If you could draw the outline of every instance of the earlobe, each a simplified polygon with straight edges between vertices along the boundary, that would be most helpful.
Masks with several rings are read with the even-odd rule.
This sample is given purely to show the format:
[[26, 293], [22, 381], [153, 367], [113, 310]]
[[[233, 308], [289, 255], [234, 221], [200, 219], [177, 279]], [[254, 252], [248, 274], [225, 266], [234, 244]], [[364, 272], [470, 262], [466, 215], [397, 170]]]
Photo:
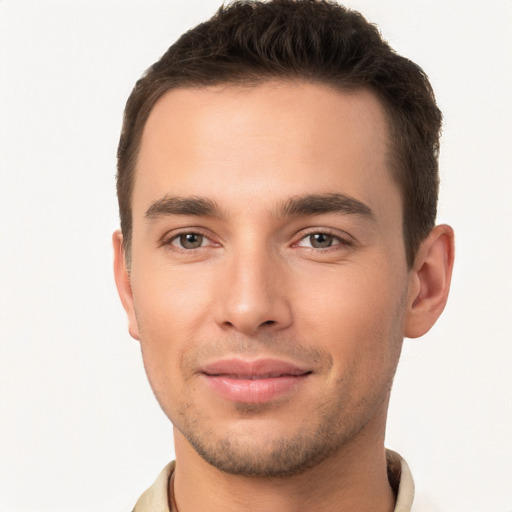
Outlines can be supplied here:
[[126, 264], [125, 251], [122, 234], [120, 230], [116, 230], [112, 237], [114, 253], [114, 273], [116, 285], [122, 304], [128, 316], [129, 328], [129, 333], [134, 339], [139, 340], [139, 336], [138, 327], [135, 314], [130, 278], [130, 274]]
[[439, 225], [434, 228], [426, 239], [421, 244], [416, 257], [414, 266], [410, 273], [408, 305], [404, 333], [405, 337], [414, 338], [421, 336], [430, 330], [442, 312], [446, 304], [450, 287], [454, 258], [454, 234], [452, 228], [447, 225]]

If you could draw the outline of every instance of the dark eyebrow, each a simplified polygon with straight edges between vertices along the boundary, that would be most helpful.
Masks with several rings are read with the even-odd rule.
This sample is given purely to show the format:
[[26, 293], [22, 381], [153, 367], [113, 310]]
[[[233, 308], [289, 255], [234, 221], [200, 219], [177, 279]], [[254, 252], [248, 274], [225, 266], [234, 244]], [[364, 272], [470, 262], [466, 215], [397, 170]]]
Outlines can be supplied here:
[[279, 212], [279, 216], [289, 216], [312, 215], [328, 213], [340, 213], [352, 215], [359, 215], [374, 220], [375, 216], [370, 207], [360, 201], [343, 194], [334, 193], [332, 194], [318, 194], [292, 197], [283, 205]]
[[[360, 201], [343, 194], [312, 194], [314, 195], [296, 196], [291, 198], [280, 207], [277, 215], [281, 217], [307, 215], [315, 215], [327, 213], [341, 213], [366, 217], [374, 220], [374, 215], [371, 209]], [[152, 203], [146, 212], [145, 218], [150, 221], [162, 216], [177, 215], [204, 216], [220, 218], [224, 217], [218, 205], [212, 200], [201, 197], [183, 197], [167, 195]]]
[[182, 197], [166, 195], [162, 198], [152, 203], [145, 213], [145, 218], [149, 220], [153, 220], [161, 216], [178, 215], [205, 216], [221, 218], [222, 216], [220, 209], [216, 203], [208, 199], [199, 197]]

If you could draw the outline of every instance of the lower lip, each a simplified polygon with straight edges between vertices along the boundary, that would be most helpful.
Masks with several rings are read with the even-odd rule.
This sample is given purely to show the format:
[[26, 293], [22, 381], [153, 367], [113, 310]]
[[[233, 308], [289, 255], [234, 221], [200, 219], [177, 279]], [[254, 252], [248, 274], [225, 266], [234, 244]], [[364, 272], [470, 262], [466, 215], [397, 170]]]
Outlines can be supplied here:
[[210, 387], [217, 393], [224, 398], [232, 401], [244, 403], [264, 403], [279, 398], [294, 389], [307, 378], [308, 374], [294, 376], [287, 376], [259, 379], [239, 379], [227, 376], [217, 376], [205, 375], [207, 381]]

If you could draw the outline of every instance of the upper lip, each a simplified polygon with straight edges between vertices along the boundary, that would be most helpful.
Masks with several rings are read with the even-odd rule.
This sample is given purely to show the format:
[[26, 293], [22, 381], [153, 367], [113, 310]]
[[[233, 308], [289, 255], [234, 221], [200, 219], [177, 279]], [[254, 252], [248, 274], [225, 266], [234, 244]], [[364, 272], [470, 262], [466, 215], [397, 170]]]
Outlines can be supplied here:
[[257, 379], [272, 378], [286, 376], [299, 376], [311, 373], [311, 371], [292, 363], [277, 359], [267, 358], [261, 358], [250, 361], [237, 358], [231, 358], [214, 361], [201, 367], [201, 372], [209, 376], [225, 376], [233, 378], [246, 379]]

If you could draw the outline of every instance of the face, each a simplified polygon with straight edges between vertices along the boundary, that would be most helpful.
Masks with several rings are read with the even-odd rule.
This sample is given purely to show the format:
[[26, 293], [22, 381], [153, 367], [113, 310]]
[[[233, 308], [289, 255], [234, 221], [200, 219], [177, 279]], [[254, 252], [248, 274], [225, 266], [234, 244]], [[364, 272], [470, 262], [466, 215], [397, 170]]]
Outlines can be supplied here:
[[384, 109], [370, 91], [338, 92], [321, 85], [277, 82], [250, 87], [222, 86], [171, 90], [159, 100], [148, 119], [143, 135], [133, 195], [133, 238], [128, 297], [124, 301], [129, 317], [131, 335], [140, 340], [145, 368], [157, 399], [177, 430], [176, 442], [191, 446], [202, 458], [225, 472], [250, 475], [285, 475], [300, 472], [342, 452], [362, 438], [383, 436], [387, 400], [402, 342], [410, 284], [404, 249], [400, 192], [391, 177], [388, 161], [388, 133]]

